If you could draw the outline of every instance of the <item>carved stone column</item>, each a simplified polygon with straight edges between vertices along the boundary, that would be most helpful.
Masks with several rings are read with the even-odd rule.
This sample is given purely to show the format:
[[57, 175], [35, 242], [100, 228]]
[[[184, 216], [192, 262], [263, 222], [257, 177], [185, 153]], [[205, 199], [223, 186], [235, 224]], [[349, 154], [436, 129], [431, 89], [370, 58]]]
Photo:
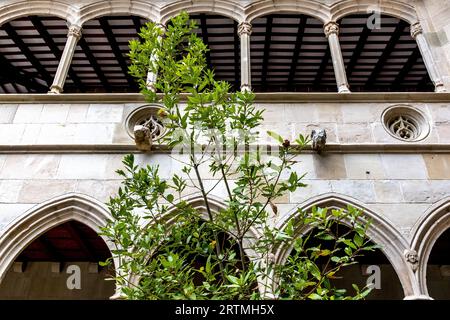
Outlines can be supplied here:
[[416, 41], [421, 54], [423, 60], [429, 75], [435, 86], [435, 92], [445, 92], [446, 90], [443, 83], [441, 75], [432, 55], [429, 45], [423, 34], [423, 30], [419, 22], [417, 22], [411, 25], [411, 35]]
[[251, 91], [251, 74], [250, 51], [250, 38], [252, 31], [252, 25], [247, 22], [241, 22], [238, 27], [238, 34], [240, 38], [240, 42], [241, 54], [240, 58], [241, 60], [241, 91]]
[[69, 27], [66, 44], [63, 52], [52, 84], [49, 93], [53, 93], [58, 94], [62, 92], [64, 85], [72, 60], [76, 47], [78, 41], [82, 35], [82, 27], [75, 25]]
[[[156, 91], [155, 85], [157, 78], [157, 72], [152, 72], [149, 70], [147, 74], [147, 80], [146, 78], [147, 88], [152, 91]], [[166, 28], [163, 24], [159, 23], [156, 26], [160, 29], [164, 35]], [[154, 63], [156, 60], [156, 55], [152, 54], [150, 57], [150, 63]], [[160, 42], [162, 40], [162, 36], [161, 36], [157, 38]]]
[[328, 40], [332, 59], [335, 76], [339, 94], [340, 93], [346, 93], [350, 92], [346, 74], [346, 72], [340, 45], [338, 36], [339, 32], [339, 27], [336, 22], [330, 21], [324, 25], [324, 32]]

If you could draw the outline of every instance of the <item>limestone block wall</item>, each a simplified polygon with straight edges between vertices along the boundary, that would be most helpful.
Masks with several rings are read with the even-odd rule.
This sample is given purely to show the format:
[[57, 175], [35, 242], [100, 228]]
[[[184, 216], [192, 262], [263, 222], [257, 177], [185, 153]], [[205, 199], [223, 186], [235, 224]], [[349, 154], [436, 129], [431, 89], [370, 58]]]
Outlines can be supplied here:
[[[307, 174], [305, 178], [308, 186], [278, 201], [288, 209], [319, 195], [330, 193], [337, 193], [355, 198], [391, 220], [399, 228], [407, 233], [425, 210], [432, 204], [450, 195], [450, 154], [445, 148], [450, 141], [450, 103], [413, 101], [407, 104], [415, 107], [423, 112], [429, 120], [431, 131], [427, 138], [417, 143], [407, 143], [394, 138], [386, 132], [381, 122], [381, 115], [384, 109], [399, 102], [284, 102], [279, 100], [271, 102], [257, 102], [258, 107], [265, 109], [265, 120], [261, 131], [274, 130], [287, 139], [292, 139], [300, 133], [309, 134], [313, 128], [326, 128], [329, 151], [321, 155], [308, 151], [297, 156], [299, 162], [294, 169]], [[162, 176], [169, 177], [180, 170], [181, 165], [169, 157], [166, 152], [139, 153], [125, 130], [124, 122], [127, 115], [142, 103], [108, 103], [92, 101], [88, 103], [5, 103], [0, 106], [0, 206], [0, 226], [4, 226], [12, 219], [36, 204], [65, 193], [76, 192], [90, 195], [104, 203], [116, 190], [120, 182], [115, 171], [120, 167], [123, 154], [135, 151], [138, 162], [160, 164]], [[220, 185], [215, 195], [220, 196]]]
[[[403, 254], [403, 250], [422, 250], [424, 239], [439, 236], [438, 231], [429, 236], [426, 231], [434, 229], [438, 218], [426, 219], [434, 215], [447, 217], [450, 195], [450, 94], [392, 94], [386, 97], [376, 94], [298, 94], [290, 95], [262, 94], [257, 96], [256, 105], [266, 110], [261, 131], [275, 130], [285, 138], [292, 139], [300, 133], [309, 134], [313, 128], [326, 128], [328, 137], [326, 150], [321, 156], [309, 149], [295, 157], [299, 160], [292, 170], [307, 174], [305, 178], [306, 187], [276, 200], [279, 211], [276, 220], [280, 223], [296, 210], [330, 198], [358, 205], [387, 225], [391, 233], [380, 238], [387, 243], [394, 242], [389, 259], [398, 273], [401, 265], [403, 276], [399, 275], [406, 296], [427, 295], [425, 280], [416, 280]], [[74, 194], [83, 195], [104, 204], [117, 190], [121, 180], [115, 171], [122, 166], [121, 161], [125, 153], [134, 153], [139, 164], [159, 164], [161, 175], [167, 178], [180, 171], [182, 165], [169, 156], [169, 151], [155, 150], [149, 153], [139, 152], [125, 130], [125, 120], [130, 112], [144, 103], [138, 95], [118, 95], [113, 99], [105, 95], [86, 95], [81, 102], [78, 96], [37, 96], [29, 95], [27, 99], [10, 97], [0, 105], [0, 238], [15, 228], [18, 221], [52, 199]], [[421, 111], [427, 120], [431, 131], [426, 138], [417, 142], [405, 142], [392, 137], [382, 125], [382, 113], [387, 108], [398, 104], [411, 106]], [[224, 198], [225, 188], [219, 184], [211, 194], [218, 198]], [[424, 248], [422, 277], [426, 271], [426, 260], [433, 244]], [[216, 179], [203, 168], [207, 186], [213, 186]], [[261, 137], [261, 143], [273, 143], [265, 137]], [[440, 226], [444, 230], [447, 222], [447, 218]]]

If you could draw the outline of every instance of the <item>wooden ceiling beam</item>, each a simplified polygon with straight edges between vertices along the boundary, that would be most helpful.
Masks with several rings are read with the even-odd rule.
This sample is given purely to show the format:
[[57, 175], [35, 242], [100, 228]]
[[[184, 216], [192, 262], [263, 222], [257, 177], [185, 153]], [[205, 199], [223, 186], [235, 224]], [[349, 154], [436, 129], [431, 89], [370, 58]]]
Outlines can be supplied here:
[[288, 78], [288, 83], [290, 88], [293, 88], [294, 85], [293, 80], [295, 76], [298, 63], [298, 60], [301, 49], [303, 38], [304, 37], [307, 18], [306, 16], [301, 15], [300, 18], [300, 22], [298, 28], [296, 40], [292, 60], [290, 67], [290, 72]]
[[97, 62], [95, 57], [90, 49], [88, 44], [85, 39], [86, 38], [80, 38], [79, 42], [78, 42], [83, 52], [87, 58], [90, 64], [94, 70], [103, 86], [106, 90], [107, 92], [111, 92], [111, 86], [109, 83], [100, 66]]
[[110, 26], [106, 17], [100, 17], [99, 20], [102, 29], [104, 33], [108, 40], [109, 44], [118, 63], [129, 85], [132, 89], [137, 91], [138, 87], [136, 83], [133, 79], [128, 72], [128, 68], [126, 60], [122, 54], [122, 53], [114, 35], [113, 34]]
[[263, 55], [263, 67], [261, 77], [262, 77], [263, 89], [267, 84], [267, 76], [268, 68], [270, 53], [270, 49], [272, 34], [273, 17], [272, 16], [268, 16], [267, 18], [264, 44]]
[[32, 65], [33, 67], [37, 69], [43, 80], [47, 83], [47, 87], [49, 87], [53, 80], [50, 74], [35, 56], [33, 52], [32, 52], [27, 44], [25, 44], [21, 37], [18, 34], [14, 28], [10, 23], [5, 23], [2, 27], [4, 31], [8, 34], [9, 37], [15, 44], [25, 56]]

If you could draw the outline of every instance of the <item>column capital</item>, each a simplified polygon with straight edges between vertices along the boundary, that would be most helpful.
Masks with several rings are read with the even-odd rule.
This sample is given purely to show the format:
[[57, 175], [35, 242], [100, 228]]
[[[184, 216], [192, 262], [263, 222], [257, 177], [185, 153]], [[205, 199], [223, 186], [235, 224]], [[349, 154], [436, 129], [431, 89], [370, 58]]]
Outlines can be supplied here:
[[69, 27], [68, 36], [72, 36], [76, 38], [77, 38], [77, 40], [81, 38], [82, 34], [82, 28], [80, 26], [76, 25], [72, 25]]
[[251, 35], [252, 31], [252, 27], [251, 23], [247, 22], [243, 21], [245, 22], [241, 22], [238, 26], [238, 35], [240, 36], [244, 34]]
[[332, 34], [334, 34], [338, 35], [339, 33], [339, 26], [336, 22], [332, 21], [330, 21], [324, 25], [324, 32], [327, 38]]
[[421, 22], [417, 22], [413, 24], [412, 24], [410, 28], [411, 32], [411, 34], [412, 38], [416, 39], [417, 35], [421, 34], [423, 33], [423, 29], [420, 23]]

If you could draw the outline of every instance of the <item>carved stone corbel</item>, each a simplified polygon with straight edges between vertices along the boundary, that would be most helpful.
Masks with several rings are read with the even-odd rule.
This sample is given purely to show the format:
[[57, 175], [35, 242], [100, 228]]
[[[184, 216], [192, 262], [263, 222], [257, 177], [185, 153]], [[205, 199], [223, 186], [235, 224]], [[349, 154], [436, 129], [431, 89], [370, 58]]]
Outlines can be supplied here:
[[418, 268], [419, 261], [417, 252], [414, 250], [408, 249], [404, 251], [404, 255], [413, 272], [416, 272]]

